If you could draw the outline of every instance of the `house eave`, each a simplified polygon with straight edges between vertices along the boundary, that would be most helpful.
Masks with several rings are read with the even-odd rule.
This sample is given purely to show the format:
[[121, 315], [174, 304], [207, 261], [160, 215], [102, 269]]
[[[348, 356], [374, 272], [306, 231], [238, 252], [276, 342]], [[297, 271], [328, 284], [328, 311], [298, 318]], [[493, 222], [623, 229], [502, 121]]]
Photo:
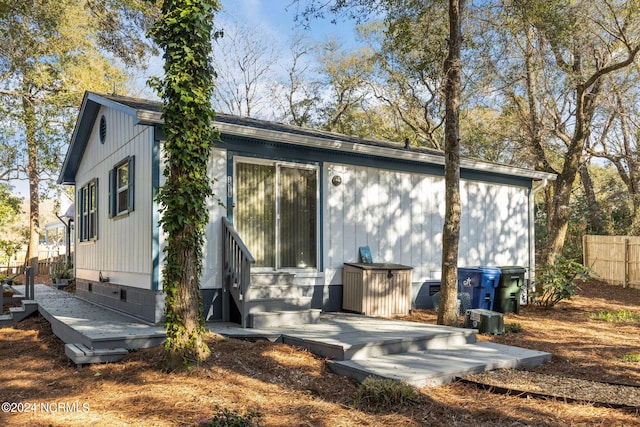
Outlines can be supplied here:
[[[334, 139], [321, 138], [241, 125], [217, 121], [213, 123], [220, 133], [241, 137], [260, 139], [288, 144], [353, 153], [377, 156], [393, 159], [413, 161], [442, 165], [446, 164], [444, 156], [405, 149], [371, 145], [344, 141], [338, 138]], [[464, 169], [468, 169], [486, 173], [510, 175], [537, 180], [556, 180], [556, 174], [479, 161], [470, 159], [461, 159], [460, 166]], [[149, 111], [137, 111], [136, 118], [143, 124], [163, 124], [162, 113]]]
[[[298, 132], [298, 129], [277, 123], [277, 130], [235, 123], [228, 123], [222, 116], [220, 120], [215, 120], [214, 125], [222, 135], [256, 139], [336, 152], [351, 153], [388, 159], [444, 166], [445, 158], [443, 153], [416, 147], [405, 148], [403, 145], [380, 141], [362, 141], [346, 136], [341, 140], [341, 135], [311, 130]], [[81, 159], [84, 149], [79, 141], [86, 140], [101, 106], [113, 108], [135, 118], [135, 123], [145, 125], [162, 125], [163, 121], [162, 112], [138, 107], [136, 103], [126, 105], [109, 96], [88, 92], [85, 96], [71, 141], [58, 183], [63, 184], [75, 184], [75, 165]], [[465, 158], [460, 160], [461, 169], [484, 174], [506, 175], [538, 181], [557, 179], [555, 174]]]
[[[393, 159], [435, 164], [444, 166], [445, 161], [444, 155], [431, 154], [408, 149], [397, 148], [360, 144], [336, 139], [332, 140], [276, 131], [220, 122], [215, 122], [216, 128], [223, 134], [259, 139], [309, 147], [313, 148], [328, 149], [349, 153], [354, 153], [370, 155]], [[556, 180], [556, 175], [554, 174], [468, 159], [461, 159], [460, 165], [461, 169], [468, 169], [487, 173], [509, 175], [538, 180]]]

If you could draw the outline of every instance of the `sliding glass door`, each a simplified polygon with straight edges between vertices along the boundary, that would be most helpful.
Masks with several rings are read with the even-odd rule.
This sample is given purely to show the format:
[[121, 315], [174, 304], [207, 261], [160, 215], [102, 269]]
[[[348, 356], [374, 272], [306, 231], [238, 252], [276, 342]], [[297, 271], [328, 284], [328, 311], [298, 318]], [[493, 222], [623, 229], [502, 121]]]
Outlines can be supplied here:
[[235, 192], [235, 209], [234, 224], [240, 236], [256, 260], [255, 267], [288, 268], [317, 268], [318, 167], [286, 163], [238, 161], [236, 165]]

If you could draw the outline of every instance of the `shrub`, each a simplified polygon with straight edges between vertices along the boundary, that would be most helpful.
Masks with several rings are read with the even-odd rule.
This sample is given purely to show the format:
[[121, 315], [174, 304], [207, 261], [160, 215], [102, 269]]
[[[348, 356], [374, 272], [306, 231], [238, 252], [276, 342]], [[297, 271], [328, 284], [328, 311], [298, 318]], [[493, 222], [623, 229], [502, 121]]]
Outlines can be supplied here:
[[69, 265], [65, 262], [60, 261], [55, 264], [51, 277], [55, 282], [55, 279], [73, 279], [73, 271]]
[[215, 406], [216, 413], [210, 420], [206, 419], [200, 421], [200, 427], [259, 427], [260, 425], [258, 419], [263, 415], [254, 410], [250, 410], [242, 414], [241, 413], [217, 406]]
[[577, 280], [586, 281], [594, 274], [592, 270], [575, 261], [567, 259], [561, 256], [557, 256], [554, 264], [545, 265], [538, 267], [538, 273], [536, 281], [536, 290], [534, 303], [543, 307], [550, 308], [554, 306], [559, 302], [566, 299], [570, 299], [580, 289], [575, 282]]
[[633, 362], [640, 363], [640, 354], [634, 353], [630, 353], [622, 356], [621, 359], [626, 362]]
[[504, 325], [505, 327], [505, 333], [519, 333], [523, 331], [524, 330], [523, 326], [519, 323], [509, 323]]
[[382, 409], [388, 409], [398, 405], [409, 404], [416, 404], [418, 393], [414, 387], [405, 382], [391, 379], [383, 379], [370, 376], [365, 379], [359, 386], [356, 392], [353, 405], [359, 408], [370, 407]]
[[616, 311], [609, 310], [593, 313], [589, 316], [593, 319], [600, 320], [613, 323], [626, 322], [634, 323], [635, 322], [640, 322], [640, 315], [637, 314], [628, 310], [624, 310]]

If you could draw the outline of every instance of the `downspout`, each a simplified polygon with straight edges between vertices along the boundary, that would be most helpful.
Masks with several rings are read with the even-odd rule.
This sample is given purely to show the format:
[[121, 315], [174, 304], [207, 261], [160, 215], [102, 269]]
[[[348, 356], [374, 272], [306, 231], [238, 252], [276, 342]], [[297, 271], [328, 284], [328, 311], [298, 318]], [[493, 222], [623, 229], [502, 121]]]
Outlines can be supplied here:
[[[548, 179], [544, 178], [537, 187], [532, 187], [529, 192], [528, 202], [529, 208], [529, 262], [529, 278], [528, 291], [535, 292], [535, 273], [536, 271], [535, 258], [535, 198], [536, 194], [543, 190], [548, 184]], [[528, 293], [526, 298], [530, 300]]]
[[67, 267], [71, 265], [71, 251], [70, 253], [71, 245], [71, 219], [69, 219], [69, 222], [65, 222], [63, 218], [55, 211], [55, 216], [62, 222], [65, 227], [65, 255], [66, 263]]

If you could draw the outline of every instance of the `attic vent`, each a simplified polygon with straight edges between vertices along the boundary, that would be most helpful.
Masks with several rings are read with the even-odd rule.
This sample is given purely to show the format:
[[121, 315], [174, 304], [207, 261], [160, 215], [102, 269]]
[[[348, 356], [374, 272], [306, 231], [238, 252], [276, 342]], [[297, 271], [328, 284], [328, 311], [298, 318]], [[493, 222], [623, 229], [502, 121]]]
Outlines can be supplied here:
[[100, 124], [99, 135], [100, 141], [103, 145], [105, 142], [107, 130], [107, 126], [106, 119], [104, 115], [102, 115], [100, 119]]

